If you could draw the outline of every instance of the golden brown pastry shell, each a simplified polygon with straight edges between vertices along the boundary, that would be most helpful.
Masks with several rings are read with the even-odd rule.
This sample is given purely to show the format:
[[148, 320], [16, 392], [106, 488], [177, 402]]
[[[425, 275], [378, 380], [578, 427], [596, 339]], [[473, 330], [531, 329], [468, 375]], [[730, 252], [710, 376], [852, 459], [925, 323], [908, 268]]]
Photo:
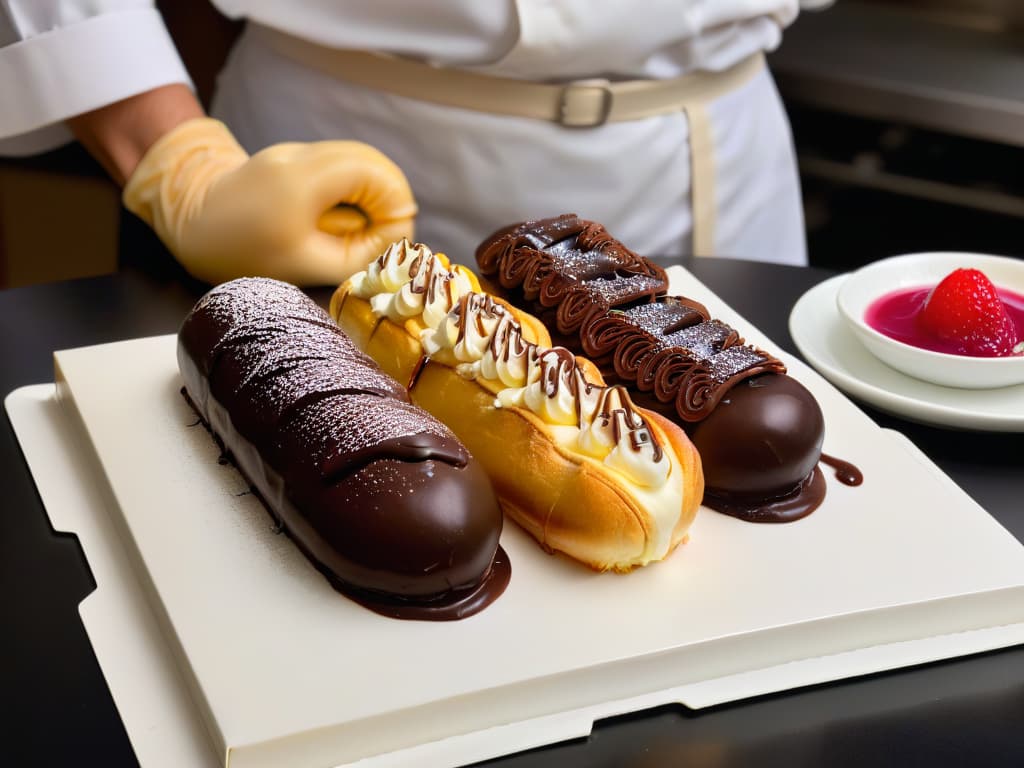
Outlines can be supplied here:
[[[416, 319], [400, 324], [375, 316], [368, 302], [350, 293], [348, 282], [339, 287], [331, 301], [331, 314], [352, 339], [389, 373], [409, 388], [412, 400], [449, 426], [488, 473], [503, 510], [549, 551], [560, 551], [594, 569], [629, 571], [642, 554], [655, 522], [623, 476], [594, 459], [560, 447], [548, 425], [529, 410], [517, 407], [495, 407], [495, 386], [464, 378], [444, 362], [425, 360], [418, 336], [423, 327]], [[681, 507], [672, 532], [670, 552], [684, 539], [704, 493], [699, 455], [681, 428], [659, 415], [637, 407], [666, 452], [674, 456], [674, 470], [682, 473]], [[536, 318], [501, 301], [522, 323], [526, 340], [546, 346], [550, 343], [546, 329]], [[603, 386], [599, 372], [586, 358], [579, 358], [587, 380]]]

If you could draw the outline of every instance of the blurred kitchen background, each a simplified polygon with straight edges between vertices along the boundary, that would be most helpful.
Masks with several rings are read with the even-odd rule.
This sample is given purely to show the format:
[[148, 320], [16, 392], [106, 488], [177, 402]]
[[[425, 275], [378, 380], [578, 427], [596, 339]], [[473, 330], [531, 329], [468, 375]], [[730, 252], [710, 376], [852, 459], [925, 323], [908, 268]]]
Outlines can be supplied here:
[[[811, 265], [846, 270], [892, 254], [925, 250], [968, 250], [1024, 257], [1024, 0], [840, 0], [823, 12], [802, 14], [769, 60], [791, 117], [802, 177]], [[69, 147], [39, 158], [0, 161], [0, 287], [99, 274], [116, 269], [120, 235], [118, 191], [78, 147]], [[158, 2], [203, 98], [208, 98], [215, 74], [238, 27], [219, 17], [207, 2]], [[43, 263], [32, 257], [38, 252], [67, 254], [63, 263]]]
[[1024, 256], [1024, 0], [840, 0], [823, 13], [804, 13], [785, 35], [782, 46], [769, 60], [791, 117], [802, 179], [811, 263], [831, 268], [848, 269], [887, 255], [920, 250], [965, 250]]

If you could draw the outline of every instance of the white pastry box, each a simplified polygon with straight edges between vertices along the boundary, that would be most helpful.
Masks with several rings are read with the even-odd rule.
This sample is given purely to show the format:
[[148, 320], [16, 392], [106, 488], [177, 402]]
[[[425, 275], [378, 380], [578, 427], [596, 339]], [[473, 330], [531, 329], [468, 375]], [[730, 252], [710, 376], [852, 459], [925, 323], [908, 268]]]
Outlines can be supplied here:
[[[142, 765], [204, 764], [251, 767], [459, 765], [588, 733], [595, 719], [675, 701], [696, 708], [764, 693], [1024, 642], [1024, 547], [899, 434], [881, 429], [812, 370], [783, 354], [791, 372], [815, 393], [826, 416], [825, 452], [857, 464], [866, 478], [859, 488], [839, 484], [826, 466], [827, 498], [816, 513], [790, 524], [750, 524], [701, 508], [688, 541], [667, 560], [626, 575], [594, 573], [562, 557], [548, 555], [509, 521], [501, 538], [512, 564], [512, 580], [503, 596], [479, 615], [457, 622], [398, 621], [374, 614], [336, 593], [274, 524], [234, 467], [218, 464], [219, 450], [180, 394], [172, 336], [57, 352], [57, 386], [22, 389], [8, 397], [7, 408], [55, 527], [78, 531], [99, 587], [83, 606], [83, 618]], [[750, 327], [687, 273], [675, 268], [672, 288], [707, 304], [722, 319], [748, 331]], [[747, 331], [748, 340], [775, 351], [768, 339]]]

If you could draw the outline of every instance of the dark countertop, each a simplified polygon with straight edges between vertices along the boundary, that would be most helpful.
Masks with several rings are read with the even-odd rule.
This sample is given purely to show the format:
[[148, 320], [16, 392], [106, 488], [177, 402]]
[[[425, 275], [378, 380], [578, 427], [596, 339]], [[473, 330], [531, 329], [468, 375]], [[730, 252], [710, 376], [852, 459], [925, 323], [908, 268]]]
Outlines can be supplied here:
[[[1024, 760], [1024, 646], [693, 711], [673, 705], [600, 722], [590, 737], [491, 761], [487, 765], [523, 768], [546, 766], [854, 766], [1019, 766]], [[74, 536], [53, 533], [6, 417], [0, 423], [0, 477], [4, 490], [0, 528], [0, 576], [4, 587], [1, 680], [4, 702], [2, 762], [9, 765], [101, 764], [110, 768], [137, 764], [77, 612], [78, 603], [93, 589], [92, 577]], [[174, 331], [198, 294], [198, 287], [129, 270], [119, 275], [0, 292], [0, 393], [52, 379], [52, 350]], [[956, 432], [916, 425], [866, 409], [881, 425], [901, 430], [1021, 541], [1024, 536], [1024, 435]], [[826, 271], [722, 260], [686, 262], [695, 275], [788, 351], [796, 352], [786, 328], [790, 308], [801, 293], [832, 274]]]

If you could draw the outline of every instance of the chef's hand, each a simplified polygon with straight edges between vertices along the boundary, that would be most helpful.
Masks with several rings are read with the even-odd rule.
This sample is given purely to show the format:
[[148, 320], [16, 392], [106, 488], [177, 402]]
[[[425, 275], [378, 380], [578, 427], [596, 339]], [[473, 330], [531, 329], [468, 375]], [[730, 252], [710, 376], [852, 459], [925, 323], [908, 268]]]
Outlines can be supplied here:
[[250, 157], [221, 122], [199, 116], [177, 126], [150, 147], [126, 182], [123, 198], [126, 207], [151, 225], [172, 253], [193, 276], [213, 284], [249, 274], [272, 277], [303, 285], [335, 285], [363, 268], [392, 242], [412, 235], [416, 205], [405, 177], [394, 163], [371, 146], [351, 141], [276, 144]]
[[302, 284], [336, 285], [363, 267], [394, 241], [411, 236], [416, 206], [406, 179], [395, 164], [366, 144], [342, 141], [274, 145], [250, 158], [221, 123], [205, 118], [202, 107], [186, 84], [168, 84], [68, 119], [72, 132], [124, 188], [125, 205], [150, 224], [176, 257], [195, 277], [214, 283], [245, 275], [266, 275]]

